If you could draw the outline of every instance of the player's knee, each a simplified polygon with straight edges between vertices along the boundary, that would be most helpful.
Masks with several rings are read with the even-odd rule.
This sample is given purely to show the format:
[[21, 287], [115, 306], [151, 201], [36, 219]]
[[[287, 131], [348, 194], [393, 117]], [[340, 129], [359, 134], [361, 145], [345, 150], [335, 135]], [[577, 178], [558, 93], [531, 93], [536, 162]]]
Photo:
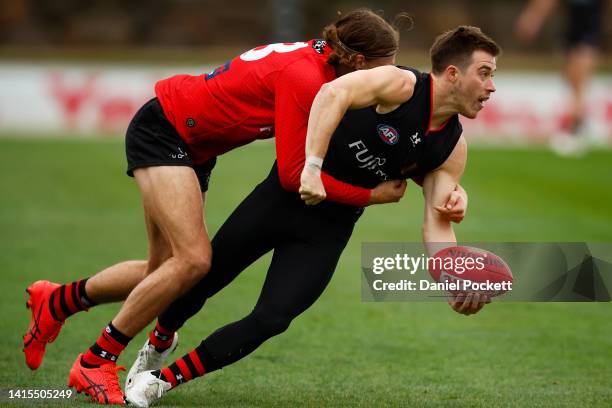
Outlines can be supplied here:
[[180, 257], [178, 260], [181, 265], [180, 272], [180, 278], [185, 285], [189, 288], [191, 287], [201, 280], [208, 272], [211, 266], [211, 257], [209, 254], [202, 252], [196, 252]]
[[169, 259], [172, 257], [172, 253], [171, 249], [164, 247], [154, 247], [150, 249], [150, 253], [145, 272], [146, 276], [147, 275], [155, 271]]
[[289, 327], [292, 319], [277, 312], [271, 311], [265, 311], [259, 310], [253, 312], [252, 317], [258, 328], [258, 330], [266, 339], [280, 334], [286, 331]]
[[159, 268], [167, 259], [162, 259], [154, 257], [148, 260], [147, 263], [144, 273], [145, 277], [153, 272]]

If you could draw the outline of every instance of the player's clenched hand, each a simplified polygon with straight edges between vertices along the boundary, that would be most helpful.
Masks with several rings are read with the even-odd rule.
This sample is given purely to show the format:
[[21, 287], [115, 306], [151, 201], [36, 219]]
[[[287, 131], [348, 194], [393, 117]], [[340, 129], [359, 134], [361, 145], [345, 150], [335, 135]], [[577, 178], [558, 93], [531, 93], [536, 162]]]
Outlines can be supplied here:
[[405, 180], [389, 180], [381, 183], [376, 187], [372, 190], [370, 200], [367, 205], [390, 203], [400, 201], [406, 191], [407, 183]]
[[468, 202], [468, 197], [466, 192], [459, 184], [455, 189], [450, 195], [447, 201], [444, 206], [436, 206], [434, 207], [437, 211], [445, 216], [448, 220], [452, 222], [459, 223], [464, 219], [466, 214]]
[[485, 294], [473, 292], [469, 293], [462, 293], [454, 295], [449, 295], [448, 302], [452, 309], [458, 313], [465, 315], [469, 315], [477, 313], [487, 304], [490, 303], [490, 297]]
[[301, 199], [308, 205], [315, 205], [326, 199], [326, 193], [320, 175], [320, 169], [307, 164], [302, 171], [300, 180], [301, 184], [299, 191]]

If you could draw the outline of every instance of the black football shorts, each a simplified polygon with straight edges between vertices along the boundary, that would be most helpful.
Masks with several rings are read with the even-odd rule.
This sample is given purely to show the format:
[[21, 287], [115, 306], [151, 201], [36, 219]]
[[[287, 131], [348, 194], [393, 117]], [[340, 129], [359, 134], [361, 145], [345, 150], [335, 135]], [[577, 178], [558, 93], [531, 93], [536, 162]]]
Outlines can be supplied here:
[[125, 144], [128, 167], [127, 174], [133, 178], [133, 169], [145, 167], [160, 166], [188, 166], [193, 168], [198, 178], [202, 192], [207, 191], [212, 170], [216, 163], [216, 157], [201, 164], [194, 164], [191, 159], [191, 153], [189, 148], [179, 135], [170, 122], [166, 119], [161, 106], [157, 98], [153, 98], [142, 106], [129, 124], [126, 134]]
[[575, 0], [568, 1], [567, 20], [567, 29], [565, 35], [566, 48], [571, 49], [584, 44], [589, 45], [595, 48], [599, 48], [601, 44], [603, 24], [605, 12], [603, 0]]

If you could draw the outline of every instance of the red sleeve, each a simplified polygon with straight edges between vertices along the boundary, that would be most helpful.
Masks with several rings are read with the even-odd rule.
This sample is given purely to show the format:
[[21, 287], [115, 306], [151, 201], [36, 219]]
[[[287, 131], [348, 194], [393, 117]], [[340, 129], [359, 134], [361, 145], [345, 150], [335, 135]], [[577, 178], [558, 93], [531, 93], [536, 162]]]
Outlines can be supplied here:
[[[275, 127], [277, 162], [280, 181], [284, 189], [294, 192], [298, 191], [300, 184], [300, 177], [305, 161], [305, 146], [308, 118], [313, 100], [325, 80], [318, 66], [313, 66], [314, 62], [302, 59], [285, 68], [277, 77], [275, 87]], [[322, 171], [321, 178], [326, 191], [328, 200], [360, 207], [366, 206], [372, 193], [369, 189], [351, 185], [338, 180]]]

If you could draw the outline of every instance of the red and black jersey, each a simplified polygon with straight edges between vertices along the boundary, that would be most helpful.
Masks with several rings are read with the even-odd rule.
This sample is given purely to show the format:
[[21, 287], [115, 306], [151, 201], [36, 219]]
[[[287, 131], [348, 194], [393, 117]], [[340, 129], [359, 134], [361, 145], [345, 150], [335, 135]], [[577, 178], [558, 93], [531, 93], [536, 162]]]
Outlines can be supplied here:
[[[323, 40], [312, 40], [304, 42], [271, 44], [255, 48], [236, 57], [210, 73], [197, 76], [177, 75], [158, 82], [155, 87], [156, 94], [167, 118], [190, 148], [194, 163], [198, 164], [255, 140], [276, 136], [277, 156], [281, 181], [287, 190], [297, 191], [305, 158], [305, 143], [308, 117], [313, 99], [322, 85], [336, 78], [334, 67], [326, 62], [331, 51]], [[368, 189], [350, 186], [324, 174], [322, 178], [329, 200], [360, 206], [366, 205], [371, 193]]]

